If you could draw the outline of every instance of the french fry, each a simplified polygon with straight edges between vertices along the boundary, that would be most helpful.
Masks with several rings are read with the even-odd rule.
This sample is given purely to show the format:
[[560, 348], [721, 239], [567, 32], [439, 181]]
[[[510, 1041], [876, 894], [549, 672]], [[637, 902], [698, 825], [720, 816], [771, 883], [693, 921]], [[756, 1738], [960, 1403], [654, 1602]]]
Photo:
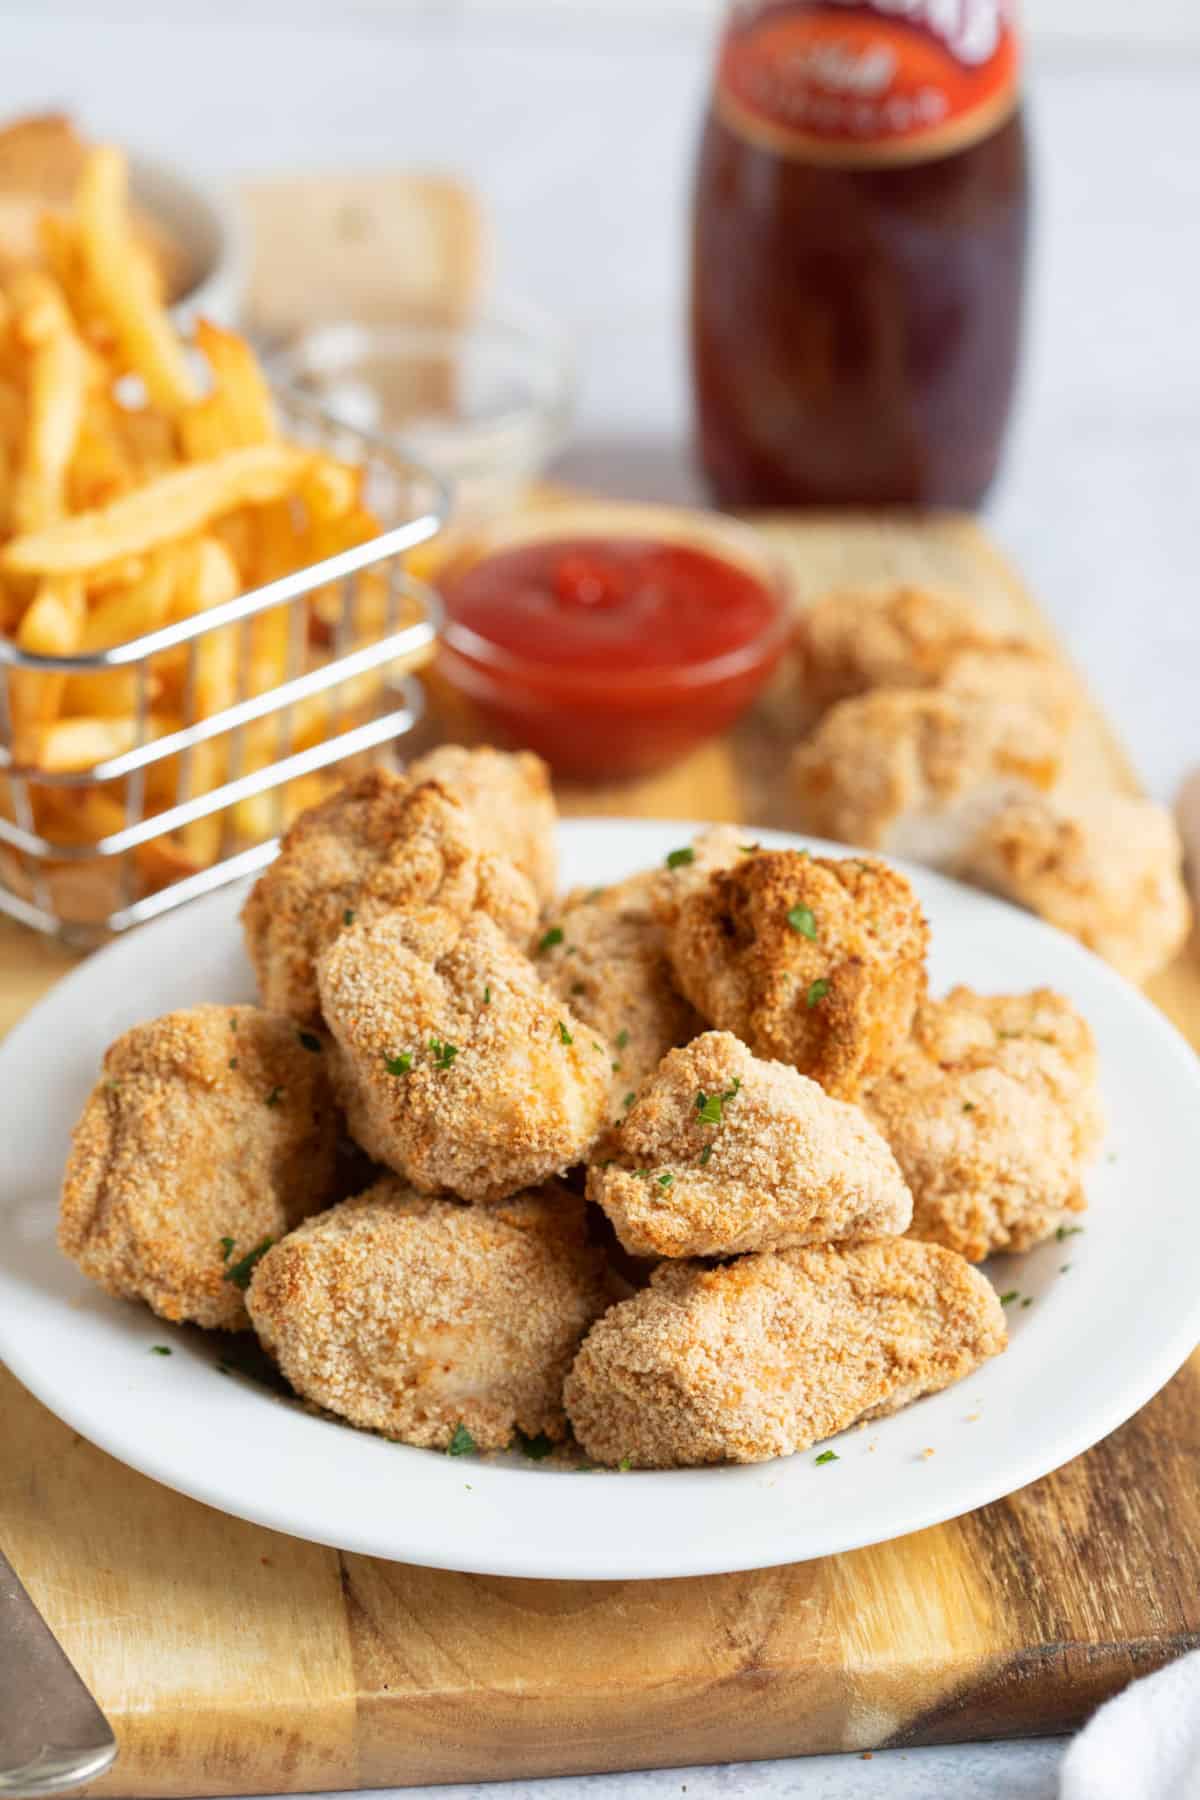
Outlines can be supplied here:
[[138, 254], [129, 226], [126, 201], [127, 173], [123, 155], [108, 145], [93, 152], [86, 161], [76, 198], [75, 209], [84, 274], [129, 366], [141, 376], [151, 402], [173, 417], [197, 400], [197, 390], [182, 344], [174, 331], [145, 257]]
[[281, 443], [230, 450], [213, 461], [174, 470], [100, 509], [66, 518], [42, 531], [13, 538], [0, 554], [0, 567], [10, 574], [56, 574], [85, 572], [124, 556], [141, 554], [167, 542], [204, 530], [214, 519], [242, 505], [268, 503], [294, 490], [312, 460], [311, 453]]
[[[35, 655], [70, 656], [79, 650], [86, 616], [82, 583], [76, 578], [41, 583], [16, 632], [18, 647]], [[10, 670], [9, 691], [14, 753], [19, 761], [37, 761], [42, 728], [56, 716], [63, 696], [65, 677], [56, 671]]]
[[[36, 744], [33, 765], [48, 774], [84, 771], [134, 749], [137, 739], [137, 724], [134, 718], [76, 717], [56, 720], [41, 727], [36, 734]], [[147, 720], [147, 739], [162, 737], [179, 728], [179, 719], [152, 713]]]
[[87, 357], [59, 290], [50, 278], [31, 271], [14, 284], [17, 334], [29, 349], [28, 408], [24, 437], [13, 479], [9, 510], [10, 526], [19, 533], [39, 531], [61, 517], [65, 509], [66, 480], [83, 417], [88, 377]]
[[179, 421], [180, 438], [186, 455], [193, 461], [210, 457], [227, 448], [267, 443], [276, 437], [275, 417], [269, 389], [254, 355], [245, 340], [202, 319], [196, 326], [196, 346], [204, 354], [214, 379], [211, 393], [185, 410]]
[[[217, 538], [203, 537], [195, 545], [181, 575], [174, 605], [177, 617], [209, 610], [236, 597], [240, 587], [238, 570], [226, 548]], [[195, 640], [196, 689], [195, 696], [197, 715], [203, 718], [223, 710], [235, 700], [237, 688], [237, 627], [222, 627]]]
[[108, 593], [91, 608], [83, 629], [81, 650], [90, 652], [123, 644], [156, 629], [167, 621], [179, 574], [180, 551], [173, 547], [163, 547], [148, 556], [135, 578], [127, 586]]

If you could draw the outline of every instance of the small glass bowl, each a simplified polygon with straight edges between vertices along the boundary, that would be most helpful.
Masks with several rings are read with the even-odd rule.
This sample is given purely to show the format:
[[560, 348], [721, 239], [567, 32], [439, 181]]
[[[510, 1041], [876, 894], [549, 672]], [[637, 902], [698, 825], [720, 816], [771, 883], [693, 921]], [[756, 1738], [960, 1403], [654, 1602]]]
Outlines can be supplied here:
[[553, 321], [531, 307], [510, 305], [456, 322], [404, 322], [385, 326], [344, 323], [315, 328], [302, 334], [270, 358], [273, 379], [366, 436], [380, 440], [428, 468], [452, 487], [454, 525], [471, 527], [517, 505], [563, 442], [574, 405], [574, 367], [565, 337]]
[[702, 743], [727, 731], [754, 701], [777, 666], [791, 633], [782, 573], [767, 545], [752, 529], [724, 516], [651, 505], [565, 502], [473, 534], [441, 571], [441, 585], [448, 594], [455, 575], [491, 555], [534, 542], [635, 537], [695, 548], [746, 571], [760, 582], [774, 603], [762, 630], [744, 645], [701, 662], [686, 660], [615, 673], [571, 670], [502, 648], [457, 622], [447, 610], [436, 665], [437, 679], [464, 705], [469, 723], [495, 740], [537, 750], [560, 776], [593, 784], [642, 776], [680, 759]]

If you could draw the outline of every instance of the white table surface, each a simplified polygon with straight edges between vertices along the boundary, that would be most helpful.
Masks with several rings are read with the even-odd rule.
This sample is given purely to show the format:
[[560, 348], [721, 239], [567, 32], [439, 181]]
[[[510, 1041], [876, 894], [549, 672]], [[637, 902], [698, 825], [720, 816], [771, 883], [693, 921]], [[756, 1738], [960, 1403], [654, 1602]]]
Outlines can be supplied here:
[[[460, 168], [483, 192], [497, 236], [497, 287], [540, 300], [574, 329], [582, 363], [581, 414], [566, 469], [627, 491], [687, 492], [687, 400], [681, 330], [686, 207], [691, 155], [706, 81], [712, 0], [600, 5], [598, 0], [371, 0], [325, 8], [309, 0], [214, 0], [206, 6], [13, 2], [6, 8], [0, 115], [50, 102], [79, 110], [94, 129], [137, 141], [214, 177], [272, 169], [414, 164]], [[1025, 380], [1006, 473], [987, 516], [1066, 635], [1097, 693], [1120, 725], [1150, 788], [1165, 800], [1200, 753], [1200, 583], [1200, 338], [1196, 310], [1200, 208], [1200, 36], [1192, 0], [1095, 5], [1105, 27], [1087, 34], [1088, 7], [1029, 0], [1035, 39], [1031, 83], [1038, 186], [1037, 259]], [[496, 1800], [627, 1800], [677, 1795], [809, 1800], [1050, 1800], [1061, 1746], [1046, 1742], [962, 1747], [565, 1781], [435, 1790]]]

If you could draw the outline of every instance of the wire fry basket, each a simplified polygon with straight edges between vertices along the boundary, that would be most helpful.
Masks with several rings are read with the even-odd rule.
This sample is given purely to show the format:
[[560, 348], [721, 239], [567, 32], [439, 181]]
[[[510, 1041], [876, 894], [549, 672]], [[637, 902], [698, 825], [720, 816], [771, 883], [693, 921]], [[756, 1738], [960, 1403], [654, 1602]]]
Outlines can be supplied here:
[[[423, 710], [421, 685], [412, 674], [430, 655], [441, 615], [436, 594], [404, 570], [403, 555], [439, 532], [449, 512], [448, 493], [430, 472], [293, 397], [278, 399], [282, 431], [289, 439], [363, 467], [364, 501], [385, 526], [378, 536], [219, 604], [105, 649], [68, 657], [31, 654], [0, 634], [0, 911], [44, 933], [85, 948], [265, 866], [291, 817], [368, 761], [372, 752], [412, 731]], [[54, 771], [22, 759], [14, 722], [14, 683], [29, 675], [57, 679], [103, 676], [120, 679], [131, 700], [110, 753], [84, 767]], [[217, 643], [233, 655], [237, 687], [233, 702], [208, 713], [203, 704], [203, 661]], [[283, 679], [257, 691], [249, 676], [257, 634], [269, 635], [278, 650]], [[163, 668], [170, 668], [181, 699], [169, 720], [155, 715], [154, 698]]]

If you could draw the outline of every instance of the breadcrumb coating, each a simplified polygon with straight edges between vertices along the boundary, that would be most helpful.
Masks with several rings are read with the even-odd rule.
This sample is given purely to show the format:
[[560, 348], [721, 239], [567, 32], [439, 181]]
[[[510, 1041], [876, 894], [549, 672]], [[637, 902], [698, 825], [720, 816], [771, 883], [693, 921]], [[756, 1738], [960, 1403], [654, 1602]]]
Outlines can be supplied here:
[[820, 712], [842, 700], [878, 688], [920, 688], [940, 685], [963, 653], [1006, 651], [1033, 653], [1024, 640], [996, 633], [973, 601], [954, 593], [902, 585], [869, 589], [831, 591], [805, 608], [797, 621], [794, 644], [801, 697]]
[[341, 933], [318, 966], [323, 1010], [342, 1053], [334, 1062], [334, 1080], [354, 1138], [373, 1156], [426, 1192], [446, 1192], [474, 1201], [498, 1199], [540, 1182], [584, 1158], [606, 1117], [613, 1050], [543, 983], [531, 963], [482, 912], [466, 919], [429, 909], [421, 914], [399, 910], [357, 921]]
[[954, 868], [987, 819], [1010, 800], [1048, 789], [1061, 773], [1063, 736], [1031, 706], [1014, 700], [986, 699], [928, 690], [880, 690], [838, 703], [793, 754], [792, 769], [804, 828], [820, 835], [908, 857], [941, 868]]
[[572, 1426], [587, 1455], [597, 1462], [647, 1468], [757, 1462], [803, 1450], [861, 1419], [891, 1412], [920, 1396], [950, 1386], [1006, 1345], [1005, 1321], [996, 1295], [982, 1275], [942, 1247], [893, 1238], [852, 1246], [829, 1246], [752, 1255], [715, 1268], [693, 1263], [663, 1264], [647, 1290], [613, 1308], [591, 1329], [566, 1380], [564, 1395]]
[[556, 809], [547, 765], [533, 752], [506, 753], [487, 746], [471, 749], [456, 745], [441, 745], [410, 764], [407, 777], [415, 783], [434, 780], [459, 799], [471, 816], [478, 849], [509, 862], [527, 877], [543, 905], [552, 901], [557, 884]]
[[683, 902], [693, 893], [704, 887], [710, 874], [719, 870], [736, 867], [756, 840], [753, 828], [735, 825], [713, 825], [696, 834], [688, 845], [679, 845], [683, 855], [678, 855], [664, 866], [646, 874], [651, 909], [661, 924], [670, 927], [677, 918]]
[[793, 850], [763, 850], [738, 857], [738, 866], [715, 873], [683, 902], [668, 942], [681, 990], [709, 1023], [740, 1038], [755, 1055], [789, 1063], [840, 1099], [854, 1099], [862, 1082], [886, 1068], [908, 1035], [915, 1007], [925, 993], [928, 928], [911, 886], [901, 874], [876, 860], [815, 858]]
[[891, 1145], [912, 1191], [914, 1208], [909, 1236], [941, 1244], [976, 1262], [996, 1252], [1027, 1250], [1086, 1207], [1081, 1176], [1100, 1145], [1104, 1126], [1096, 1085], [1096, 1054], [1090, 1028], [1068, 1001], [1047, 988], [1009, 996], [983, 996], [958, 986], [942, 1001], [929, 1001], [919, 1010], [911, 1039], [892, 1068], [863, 1097], [864, 1110]]
[[1170, 961], [1186, 941], [1191, 925], [1191, 910], [1182, 875], [1182, 845], [1169, 811], [1147, 800], [1107, 795], [1089, 803], [1075, 804], [1055, 799], [1032, 799], [1008, 805], [989, 821], [967, 851], [962, 870], [969, 878], [1022, 905], [1081, 940], [1135, 983], [1143, 983]]
[[464, 916], [476, 906], [489, 912], [514, 941], [524, 944], [534, 929], [539, 905], [527, 878], [509, 863], [483, 850], [471, 812], [442, 784], [427, 782], [415, 786], [387, 769], [373, 769], [297, 819], [284, 836], [278, 858], [259, 877], [241, 912], [245, 940], [264, 1004], [313, 1025], [321, 1020], [315, 963], [357, 913], [389, 906], [438, 907]]
[[634, 1255], [669, 1257], [723, 1256], [904, 1232], [911, 1219], [913, 1202], [888, 1145], [857, 1107], [831, 1098], [814, 1082], [782, 1063], [760, 1061], [728, 1032], [710, 1032], [669, 1053], [643, 1087], [611, 1139], [612, 1160], [592, 1165], [587, 1194], [606, 1211], [624, 1248]]
[[566, 1434], [561, 1386], [581, 1337], [608, 1304], [602, 1255], [585, 1244], [582, 1202], [557, 1187], [477, 1208], [421, 1196], [394, 1178], [387, 1178], [283, 1239], [258, 1264], [246, 1299], [251, 1321], [265, 1348], [299, 1394], [354, 1424], [414, 1445], [446, 1450], [462, 1427], [481, 1451], [504, 1448], [517, 1430], [558, 1440]]
[[666, 947], [666, 931], [654, 913], [660, 875], [655, 870], [603, 888], [571, 894], [560, 909], [549, 913], [536, 964], [548, 986], [613, 1047], [611, 1093], [616, 1105], [656, 1067], [667, 1050], [689, 1041], [703, 1030], [703, 1022], [679, 992]]
[[247, 1006], [203, 1005], [138, 1025], [115, 1041], [104, 1057], [103, 1072], [75, 1129], [61, 1196], [59, 1245], [89, 1276], [116, 1297], [143, 1300], [165, 1319], [236, 1331], [248, 1324], [241, 1288], [229, 1276], [264, 1241], [278, 1238], [328, 1201], [334, 1181], [337, 1120], [323, 1043], [292, 1020]]

